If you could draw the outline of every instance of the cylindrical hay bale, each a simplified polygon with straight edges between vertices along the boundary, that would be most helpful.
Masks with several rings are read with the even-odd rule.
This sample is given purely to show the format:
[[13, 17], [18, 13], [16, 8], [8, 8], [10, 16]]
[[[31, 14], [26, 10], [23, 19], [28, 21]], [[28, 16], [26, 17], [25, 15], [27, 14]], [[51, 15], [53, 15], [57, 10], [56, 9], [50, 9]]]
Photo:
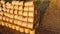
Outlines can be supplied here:
[[29, 12], [34, 12], [34, 7], [29, 7]]
[[9, 13], [10, 9], [5, 10]]
[[8, 16], [9, 15], [5, 12], [4, 11], [4, 16]]
[[28, 16], [28, 12], [23, 12], [23, 16], [29, 17]]
[[0, 16], [0, 20], [2, 20], [3, 19], [1, 15]]
[[19, 21], [18, 20], [17, 25], [21, 26], [23, 24], [21, 23], [23, 22]]
[[22, 20], [22, 16], [18, 16], [18, 20]]
[[28, 4], [30, 6], [34, 6], [34, 5], [33, 1], [29, 1]]
[[5, 4], [3, 4], [2, 7], [5, 8]]
[[23, 11], [23, 6], [20, 6], [19, 5], [18, 10]]
[[23, 11], [18, 11], [18, 15], [21, 15], [22, 16]]
[[12, 1], [12, 5], [15, 5], [15, 2], [17, 1]]
[[3, 11], [0, 11], [0, 15], [4, 16], [3, 15]]
[[6, 19], [6, 17], [3, 17], [4, 22]]
[[4, 15], [10, 18], [13, 18], [13, 14], [5, 13]]
[[4, 6], [8, 9], [9, 9], [9, 6]]
[[11, 13], [13, 14], [13, 10], [12, 9], [8, 12]]
[[26, 2], [25, 1], [24, 6], [28, 6], [27, 7], [30, 5], [28, 4], [30, 3]]
[[34, 6], [33, 1], [28, 1], [30, 2], [25, 2], [24, 6]]
[[5, 1], [1, 0], [1, 2], [0, 0], [1, 4], [5, 4]]
[[9, 2], [8, 3], [7, 1], [6, 6], [8, 6]]
[[0, 9], [1, 12], [3, 10], [1, 6]]
[[23, 3], [25, 2], [21, 1], [19, 2], [19, 6], [23, 6]]
[[23, 17], [22, 20], [22, 21], [27, 22], [28, 18], [27, 17]]
[[28, 15], [30, 17], [34, 17], [34, 12], [29, 12]]
[[11, 3], [9, 3], [8, 6], [11, 6]]
[[18, 10], [18, 6], [14, 6], [14, 9], [17, 10]]
[[6, 8], [9, 9], [11, 8], [11, 5], [8, 1], [6, 4]]
[[16, 26], [16, 30], [19, 31], [20, 30], [19, 26]]
[[33, 29], [33, 23], [28, 23], [27, 27], [31, 29]]
[[7, 10], [8, 8], [9, 10], [9, 6], [5, 6]]
[[16, 29], [16, 26], [14, 25], [12, 25], [12, 29]]
[[13, 7], [15, 6], [11, 5], [11, 7], [10, 5], [11, 9], [15, 9]]
[[14, 15], [14, 19], [18, 19], [18, 15]]
[[14, 1], [14, 5], [17, 6], [18, 6], [17, 3], [18, 5], [17, 1]]
[[9, 22], [9, 18], [7, 16], [6, 21]]
[[9, 26], [7, 27], [12, 28], [12, 25], [10, 24], [7, 25]]
[[18, 6], [19, 5], [19, 1], [17, 1], [14, 3]]
[[11, 9], [11, 6], [7, 6], [7, 9]]
[[5, 26], [5, 23], [3, 22], [0, 23], [2, 24], [0, 25]]
[[11, 18], [15, 18], [13, 16], [15, 15], [13, 14], [8, 14], [7, 18], [8, 17]]
[[17, 6], [17, 1], [15, 1], [15, 6]]
[[5, 23], [5, 26], [8, 27], [9, 26], [8, 23]]
[[6, 6], [9, 6], [10, 3], [8, 2], [7, 1]]
[[22, 22], [22, 25], [20, 26], [27, 27], [27, 22]]
[[30, 30], [30, 34], [35, 34], [35, 30]]
[[6, 9], [11, 9], [11, 5], [7, 6], [8, 8]]
[[26, 29], [25, 27], [25, 33], [29, 33], [29, 29]]
[[[29, 11], [29, 7], [24, 7], [24, 11]], [[30, 8], [30, 10], [31, 10], [31, 9]]]
[[35, 18], [30, 18], [29, 16], [28, 21], [29, 22], [33, 23], [34, 19]]
[[17, 14], [19, 12], [16, 10], [15, 9], [14, 14]]
[[7, 9], [5, 8], [3, 8], [3, 10], [5, 13]]
[[11, 23], [13, 23], [13, 19], [10, 18], [9, 21]]
[[24, 32], [24, 28], [21, 27], [19, 28], [20, 32]]
[[14, 24], [17, 24], [18, 20], [14, 20]]

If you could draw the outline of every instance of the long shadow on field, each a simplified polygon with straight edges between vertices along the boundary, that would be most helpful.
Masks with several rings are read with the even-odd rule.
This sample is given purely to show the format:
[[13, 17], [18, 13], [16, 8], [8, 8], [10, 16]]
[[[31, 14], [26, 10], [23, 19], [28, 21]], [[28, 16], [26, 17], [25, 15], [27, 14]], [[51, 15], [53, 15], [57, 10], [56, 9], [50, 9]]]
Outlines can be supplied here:
[[48, 1], [44, 0], [46, 1], [44, 1], [38, 5], [38, 10], [40, 14], [40, 20], [39, 24], [40, 24], [38, 28], [35, 30], [37, 31], [36, 34], [45, 33], [47, 33], [47, 31], [45, 32], [46, 31], [42, 32], [41, 31], [43, 30], [40, 30], [40, 26], [42, 22], [42, 20], [46, 11], [49, 6], [50, 2], [50, 0]]

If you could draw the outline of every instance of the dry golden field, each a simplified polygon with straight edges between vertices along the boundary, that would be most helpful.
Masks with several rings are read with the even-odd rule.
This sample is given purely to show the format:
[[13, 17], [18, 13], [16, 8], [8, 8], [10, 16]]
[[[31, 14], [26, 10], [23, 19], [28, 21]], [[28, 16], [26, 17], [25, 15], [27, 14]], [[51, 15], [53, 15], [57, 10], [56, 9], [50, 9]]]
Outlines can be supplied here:
[[[46, 1], [43, 2], [40, 7], [41, 15], [40, 14], [41, 18], [40, 25], [38, 28], [36, 33], [39, 34], [60, 34], [60, 0], [48, 0], [50, 1], [46, 3]], [[19, 32], [16, 31], [5, 27], [0, 26], [0, 31], [1, 33], [0, 34], [6, 34], [4, 33], [9, 34], [21, 34]], [[21, 33], [22, 34], [23, 34], [25, 33]], [[43, 15], [43, 16], [42, 17], [42, 15]]]

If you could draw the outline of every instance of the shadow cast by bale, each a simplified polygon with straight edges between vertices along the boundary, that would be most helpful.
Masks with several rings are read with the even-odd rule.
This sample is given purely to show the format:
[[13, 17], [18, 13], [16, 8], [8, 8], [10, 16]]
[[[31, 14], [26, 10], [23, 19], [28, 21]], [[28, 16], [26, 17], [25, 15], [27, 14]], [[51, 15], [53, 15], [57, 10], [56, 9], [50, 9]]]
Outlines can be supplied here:
[[45, 2], [41, 3], [41, 5], [39, 5], [40, 17], [40, 24], [44, 16], [44, 14], [49, 6], [50, 2], [51, 1], [43, 1]]
[[[46, 11], [50, 4], [50, 0], [46, 1], [47, 0], [43, 1], [41, 4], [41, 2], [39, 3], [37, 9], [38, 7], [38, 11], [40, 18], [39, 26], [36, 30], [36, 34], [40, 34], [41, 33], [40, 26], [42, 22], [42, 20]], [[42, 33], [43, 33], [43, 32], [42, 31]]]

